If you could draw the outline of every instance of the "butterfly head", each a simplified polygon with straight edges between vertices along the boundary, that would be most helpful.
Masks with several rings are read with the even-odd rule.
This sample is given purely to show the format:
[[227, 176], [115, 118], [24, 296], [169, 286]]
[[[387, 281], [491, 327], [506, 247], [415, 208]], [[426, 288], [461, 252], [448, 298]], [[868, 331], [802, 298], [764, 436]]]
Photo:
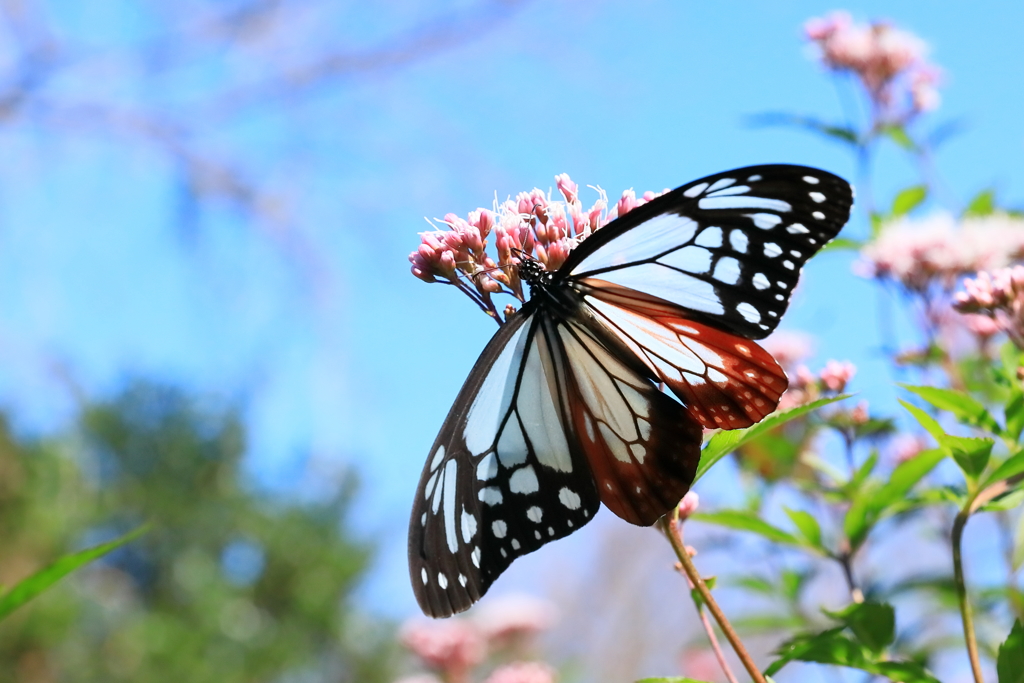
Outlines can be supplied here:
[[517, 250], [516, 256], [520, 259], [517, 270], [520, 278], [531, 286], [531, 290], [539, 285], [543, 287], [551, 284], [553, 276], [551, 272], [547, 270], [543, 263], [522, 251]]

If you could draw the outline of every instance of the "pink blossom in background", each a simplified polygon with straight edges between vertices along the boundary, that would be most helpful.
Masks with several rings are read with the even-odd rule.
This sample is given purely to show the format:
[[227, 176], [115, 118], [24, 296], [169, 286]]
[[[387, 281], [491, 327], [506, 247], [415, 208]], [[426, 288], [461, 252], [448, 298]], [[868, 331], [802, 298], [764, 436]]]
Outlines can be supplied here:
[[557, 619], [557, 611], [553, 604], [545, 600], [523, 595], [509, 595], [495, 598], [489, 601], [481, 603], [473, 612], [473, 622], [492, 645], [496, 647], [513, 640], [532, 636], [551, 627]]
[[484, 683], [554, 683], [557, 679], [555, 670], [546, 664], [535, 662], [517, 662], [501, 667], [496, 670], [486, 679]]
[[875, 105], [876, 123], [902, 123], [919, 113], [937, 108], [939, 101], [937, 86], [940, 79], [940, 69], [926, 61], [927, 44], [914, 34], [899, 29], [887, 22], [856, 24], [848, 12], [838, 11], [821, 18], [812, 18], [805, 23], [805, 36], [817, 47], [820, 60], [827, 68], [838, 71], [849, 71], [857, 76]]
[[696, 512], [699, 506], [699, 497], [697, 493], [691, 490], [686, 493], [678, 505], [678, 512], [679, 520], [683, 521], [691, 515]]
[[861, 250], [860, 275], [895, 280], [911, 291], [925, 292], [934, 283], [948, 290], [952, 288], [959, 277], [965, 274], [1004, 267], [1024, 257], [1024, 221], [1002, 214], [958, 220], [948, 213], [938, 213], [923, 219], [902, 218], [885, 226], [880, 235]]
[[720, 681], [722, 676], [722, 669], [715, 655], [711, 650], [703, 649], [688, 649], [681, 655], [681, 670], [686, 676], [700, 681]]
[[[965, 279], [963, 283], [965, 291], [956, 294], [954, 307], [958, 312], [986, 316], [999, 331], [1006, 332], [1012, 341], [1020, 348], [1024, 348], [1024, 266], [1018, 265], [1011, 268], [1004, 268], [989, 272], [983, 271], [976, 274], [975, 278]], [[975, 330], [985, 330], [978, 321], [974, 321]]]
[[770, 353], [787, 373], [792, 373], [799, 363], [807, 359], [813, 352], [813, 336], [803, 332], [782, 330], [775, 332], [765, 339], [759, 342], [760, 346]]
[[463, 680], [467, 672], [484, 660], [487, 654], [486, 641], [477, 628], [463, 620], [451, 619], [444, 621], [435, 621], [429, 622], [418, 620], [407, 622], [400, 631], [400, 641], [429, 667], [439, 672], [443, 672], [449, 680]]
[[417, 674], [396, 680], [394, 683], [443, 683], [440, 679], [435, 676], [428, 674]]
[[914, 435], [908, 434], [899, 434], [892, 439], [890, 443], [891, 455], [896, 464], [900, 464], [914, 458], [920, 453], [928, 448], [928, 442], [926, 438], [919, 434]]
[[841, 393], [845, 388], [847, 384], [856, 372], [856, 367], [848, 361], [843, 361], [829, 360], [820, 374], [820, 380], [825, 387], [830, 391], [836, 393]]

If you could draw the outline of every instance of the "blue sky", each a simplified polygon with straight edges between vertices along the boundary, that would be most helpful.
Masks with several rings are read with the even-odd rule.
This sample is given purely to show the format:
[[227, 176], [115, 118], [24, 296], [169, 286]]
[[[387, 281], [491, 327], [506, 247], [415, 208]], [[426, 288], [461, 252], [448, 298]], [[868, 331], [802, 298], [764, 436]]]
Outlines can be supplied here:
[[[495, 325], [455, 292], [411, 278], [406, 260], [428, 218], [465, 212], [535, 186], [548, 189], [559, 172], [617, 195], [624, 188], [661, 190], [727, 168], [767, 162], [804, 163], [853, 178], [853, 161], [842, 147], [798, 131], [748, 126], [747, 115], [780, 110], [842, 120], [836, 92], [801, 40], [801, 23], [838, 6], [815, 2], [717, 3], [653, 2], [549, 2], [528, 4], [479, 36], [411, 64], [348, 79], [272, 112], [259, 110], [207, 133], [212, 148], [238, 154], [283, 195], [307, 254], [301, 260], [283, 255], [280, 237], [255, 228], [231, 209], [215, 207], [185, 229], [180, 179], [167, 157], [129, 137], [49, 132], [29, 126], [0, 126], [0, 131], [0, 345], [0, 399], [25, 431], [47, 430], [66, 421], [74, 406], [68, 378], [92, 396], [104, 396], [130, 375], [152, 376], [243, 400], [252, 432], [250, 470], [255, 481], [270, 487], [311, 485], [325, 468], [351, 466], [364, 478], [358, 521], [382, 545], [382, 561], [366, 594], [370, 605], [399, 616], [415, 609], [404, 568], [405, 523], [420, 467], [453, 398]], [[922, 123], [926, 129], [953, 118], [965, 122], [965, 131], [941, 149], [935, 161], [956, 202], [992, 186], [1007, 203], [1024, 206], [1024, 40], [1024, 4], [1003, 2], [929, 3], [888, 1], [845, 6], [859, 19], [887, 18], [925, 38], [947, 76], [941, 109]], [[807, 330], [817, 336], [817, 363], [833, 357], [853, 360], [861, 369], [853, 388], [882, 410], [894, 407], [892, 379], [879, 349], [876, 288], [850, 274], [851, 255], [839, 253], [813, 259], [782, 328]], [[100, 44], [131, 44], [157, 20], [113, 1], [101, 9], [55, 4], [54, 19], [65, 31]], [[388, 14], [353, 7], [337, 28], [337, 41], [368, 46], [440, 10], [435, 3], [404, 3]], [[881, 202], [917, 180], [915, 169], [891, 149], [879, 158], [874, 191]], [[59, 84], [68, 90], [146, 93], [146, 82], [131, 73], [126, 87], [100, 79]], [[865, 235], [865, 217], [857, 215], [847, 230], [852, 237]]]

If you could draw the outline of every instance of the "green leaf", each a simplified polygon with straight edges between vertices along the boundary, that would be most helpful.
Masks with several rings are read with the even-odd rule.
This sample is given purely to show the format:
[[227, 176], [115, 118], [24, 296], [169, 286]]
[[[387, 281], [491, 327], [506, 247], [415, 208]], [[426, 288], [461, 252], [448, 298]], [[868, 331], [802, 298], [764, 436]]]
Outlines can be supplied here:
[[737, 510], [724, 510], [710, 513], [695, 513], [688, 519], [714, 524], [725, 527], [754, 533], [775, 542], [797, 546], [802, 545], [799, 539], [785, 531], [766, 522], [753, 513]]
[[886, 135], [902, 148], [909, 151], [917, 151], [917, 146], [909, 136], [904, 128], [899, 125], [889, 125], [882, 128], [881, 132]]
[[877, 465], [879, 458], [878, 450], [873, 450], [856, 471], [854, 475], [848, 483], [847, 488], [851, 491], [857, 491], [864, 483]]
[[896, 218], [904, 216], [924, 201], [927, 196], [927, 187], [923, 185], [917, 185], [905, 189], [899, 192], [893, 201], [891, 212], [891, 217]]
[[1007, 492], [980, 506], [977, 510], [986, 512], [997, 511], [1004, 511], [1013, 509], [1024, 503], [1024, 489], [1020, 488], [1016, 488]]
[[149, 526], [145, 525], [117, 539], [85, 550], [63, 556], [51, 564], [13, 586], [8, 592], [0, 596], [0, 619], [4, 618], [16, 609], [43, 592], [65, 576], [86, 564], [105, 555], [119, 547], [133, 540], [147, 531]]
[[944, 435], [939, 441], [941, 446], [954, 460], [968, 478], [974, 481], [984, 471], [988, 463], [992, 449], [994, 445], [994, 440], [989, 438], [962, 437], [950, 435]]
[[704, 447], [694, 480], [695, 484], [711, 467], [725, 456], [759, 435], [805, 415], [810, 412], [824, 406], [847, 398], [849, 394], [842, 394], [834, 397], [824, 398], [784, 411], [772, 414], [758, 423], [746, 429], [738, 430], [721, 431], [713, 436]]
[[969, 203], [963, 213], [963, 217], [976, 217], [987, 216], [991, 214], [995, 211], [995, 192], [991, 189], [986, 189], [977, 194]]
[[884, 516], [886, 512], [898, 502], [903, 501], [914, 486], [946, 457], [946, 453], [940, 449], [931, 449], [922, 452], [897, 466], [885, 484], [877, 489], [865, 492], [854, 500], [844, 519], [844, 532], [854, 550], [861, 545], [875, 523]]
[[845, 624], [854, 634], [860, 643], [876, 654], [880, 654], [895, 641], [895, 614], [892, 606], [885, 603], [868, 601], [861, 603], [854, 603], [838, 612], [824, 612], [829, 616]]
[[849, 127], [835, 125], [826, 123], [812, 117], [796, 115], [786, 113], [771, 112], [750, 117], [747, 121], [753, 126], [789, 126], [801, 128], [850, 145], [856, 146], [860, 145], [859, 137], [856, 131]]
[[921, 666], [913, 662], [874, 661], [872, 653], [863, 646], [842, 633], [844, 626], [814, 635], [801, 634], [784, 644], [777, 654], [781, 656], [764, 671], [765, 675], [773, 675], [791, 661], [802, 661], [843, 666], [886, 677], [893, 681], [900, 681], [904, 683], [939, 683], [939, 681]]
[[823, 549], [822, 544], [822, 534], [820, 525], [816, 517], [806, 511], [790, 509], [787, 506], [784, 510], [803, 537], [810, 545], [818, 549]]
[[983, 404], [976, 399], [963, 392], [950, 389], [902, 384], [902, 387], [914, 393], [940, 410], [944, 410], [953, 413], [960, 422], [969, 426], [976, 427], [997, 435], [1002, 434], [1002, 428], [989, 413]]
[[1024, 449], [1005, 459], [985, 480], [983, 486], [988, 486], [1001, 480], [1008, 479], [1019, 474], [1024, 473]]
[[935, 419], [919, 408], [901, 399], [898, 399], [899, 403], [926, 429], [932, 437], [939, 441], [945, 435], [945, 432]]
[[885, 218], [881, 213], [873, 212], [869, 215], [871, 227], [871, 238], [877, 238], [884, 228]]
[[1004, 407], [1004, 414], [1006, 426], [1004, 432], [1005, 436], [1015, 441], [1019, 441], [1022, 430], [1024, 430], [1024, 393], [1015, 385], [1011, 391], [1011, 394]]
[[1024, 628], [1019, 620], [1016, 620], [1007, 638], [999, 647], [997, 659], [997, 665], [998, 683], [1024, 683]]
[[864, 247], [865, 242], [848, 238], [835, 238], [827, 243], [823, 248], [819, 250], [819, 253], [824, 253], [832, 251], [858, 251]]

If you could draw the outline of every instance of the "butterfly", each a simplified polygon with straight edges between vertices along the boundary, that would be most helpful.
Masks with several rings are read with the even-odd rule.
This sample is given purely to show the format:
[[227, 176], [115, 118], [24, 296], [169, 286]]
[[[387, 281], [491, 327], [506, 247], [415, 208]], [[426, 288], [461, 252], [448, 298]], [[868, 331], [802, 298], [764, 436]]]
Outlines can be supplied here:
[[602, 503], [626, 522], [647, 527], [677, 505], [692, 483], [700, 457], [703, 428], [745, 428], [774, 411], [789, 381], [773, 356], [752, 341], [771, 334], [786, 309], [804, 263], [838, 233], [851, 215], [853, 187], [832, 173], [795, 165], [762, 165], [715, 174], [679, 187], [613, 220], [581, 242], [553, 273], [525, 254], [519, 258], [518, 276], [530, 285], [530, 299], [502, 325], [478, 358], [431, 448], [417, 490], [409, 527], [409, 566], [414, 593], [425, 615], [442, 618], [471, 607], [514, 559], [577, 530], [593, 518]]

